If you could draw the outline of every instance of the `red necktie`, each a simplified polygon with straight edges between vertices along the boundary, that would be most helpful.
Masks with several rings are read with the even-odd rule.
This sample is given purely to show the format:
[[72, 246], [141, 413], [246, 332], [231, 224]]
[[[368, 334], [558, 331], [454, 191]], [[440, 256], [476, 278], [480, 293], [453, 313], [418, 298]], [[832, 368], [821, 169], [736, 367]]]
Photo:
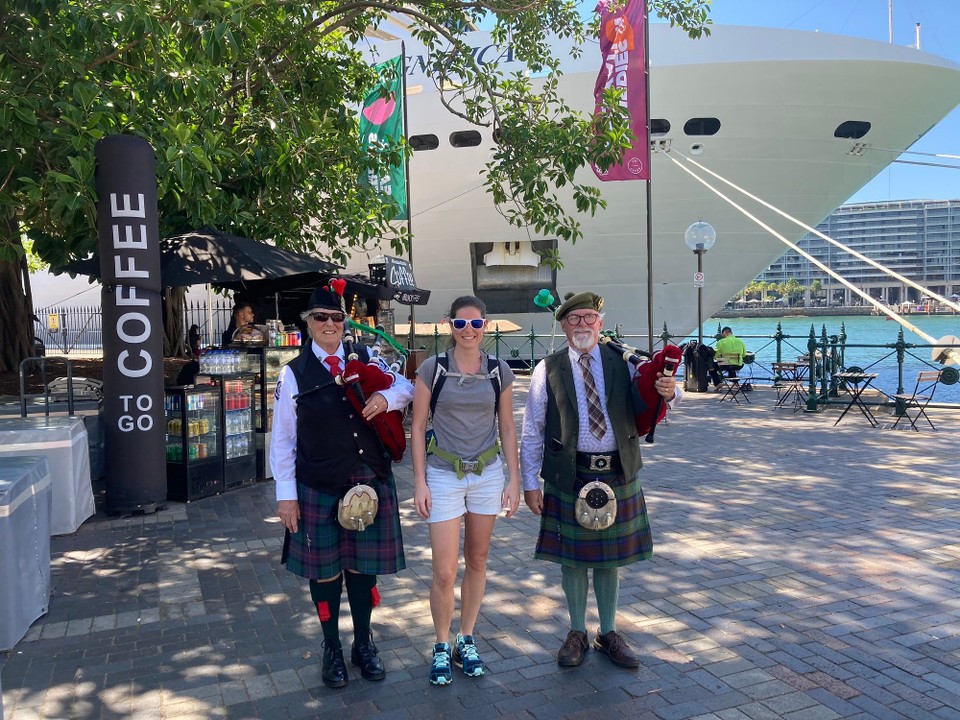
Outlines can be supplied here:
[[323, 360], [329, 367], [331, 374], [335, 377], [341, 374], [340, 361], [339, 357], [335, 355], [330, 355]]

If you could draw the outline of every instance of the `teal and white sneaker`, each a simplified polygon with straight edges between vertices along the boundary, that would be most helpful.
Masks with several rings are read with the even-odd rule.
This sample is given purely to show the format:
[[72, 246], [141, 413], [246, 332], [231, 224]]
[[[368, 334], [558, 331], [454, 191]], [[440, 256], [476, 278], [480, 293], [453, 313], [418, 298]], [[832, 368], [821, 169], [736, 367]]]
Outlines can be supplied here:
[[471, 677], [478, 677], [484, 675], [485, 670], [485, 666], [478, 653], [473, 637], [470, 634], [465, 636], [457, 633], [453, 656], [453, 660], [457, 665], [461, 666], [464, 674]]
[[448, 643], [435, 643], [433, 653], [433, 659], [429, 678], [431, 684], [441, 686], [452, 684], [451, 656], [451, 650]]

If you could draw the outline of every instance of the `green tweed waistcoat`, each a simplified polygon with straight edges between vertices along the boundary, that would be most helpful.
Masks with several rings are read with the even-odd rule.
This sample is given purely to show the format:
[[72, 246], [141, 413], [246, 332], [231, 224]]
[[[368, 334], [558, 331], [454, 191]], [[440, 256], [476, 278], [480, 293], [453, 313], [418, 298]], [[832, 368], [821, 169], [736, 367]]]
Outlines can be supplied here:
[[[564, 349], [545, 358], [548, 396], [543, 457], [541, 473], [547, 487], [554, 486], [572, 493], [576, 475], [576, 456], [579, 425], [576, 395], [568, 349]], [[625, 476], [629, 479], [634, 478], [642, 466], [640, 449], [632, 405], [629, 368], [619, 354], [601, 344], [600, 349], [603, 371], [606, 408], [611, 421]]]

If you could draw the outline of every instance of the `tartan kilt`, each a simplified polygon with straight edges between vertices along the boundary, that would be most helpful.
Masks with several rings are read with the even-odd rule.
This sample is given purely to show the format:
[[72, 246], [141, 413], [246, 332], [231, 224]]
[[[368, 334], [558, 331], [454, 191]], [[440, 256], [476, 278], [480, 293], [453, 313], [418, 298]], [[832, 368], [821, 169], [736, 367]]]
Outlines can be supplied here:
[[405, 562], [396, 489], [392, 473], [382, 481], [365, 465], [361, 464], [349, 479], [349, 484], [365, 483], [374, 488], [378, 496], [378, 510], [374, 523], [361, 532], [348, 530], [342, 527], [337, 520], [338, 504], [343, 494], [334, 494], [318, 491], [297, 482], [297, 491], [301, 515], [297, 533], [286, 532], [281, 560], [291, 572], [308, 579], [329, 579], [346, 570], [372, 575], [393, 574], [405, 568]]
[[574, 567], [593, 568], [619, 567], [651, 558], [652, 552], [652, 537], [642, 490], [638, 478], [627, 481], [621, 471], [598, 473], [577, 468], [577, 481], [574, 485], [578, 491], [587, 481], [600, 480], [613, 488], [617, 503], [617, 512], [614, 524], [601, 531], [589, 530], [579, 525], [575, 518], [575, 502], [578, 494], [565, 491], [552, 485], [545, 487], [540, 532], [535, 553], [536, 558]]

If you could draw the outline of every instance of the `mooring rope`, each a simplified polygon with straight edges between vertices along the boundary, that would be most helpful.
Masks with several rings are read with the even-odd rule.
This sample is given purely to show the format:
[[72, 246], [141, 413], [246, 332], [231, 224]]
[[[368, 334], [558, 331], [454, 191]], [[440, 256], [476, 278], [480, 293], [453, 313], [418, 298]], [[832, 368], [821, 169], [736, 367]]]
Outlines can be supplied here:
[[[933, 345], [938, 341], [905, 318], [851, 283], [806, 251], [751, 213], [671, 155], [675, 153], [698, 167], [730, 185], [749, 197], [808, 230], [816, 231], [805, 224], [718, 175], [675, 150], [671, 150], [668, 155], [673, 163], [741, 213], [820, 269], [872, 305], [878, 310]], [[960, 365], [960, 350], [943, 348], [943, 352]], [[818, 235], [852, 253], [853, 251], [817, 231]], [[893, 272], [877, 264], [878, 268], [890, 274]], [[960, 310], [960, 306], [947, 301], [948, 305]]]

